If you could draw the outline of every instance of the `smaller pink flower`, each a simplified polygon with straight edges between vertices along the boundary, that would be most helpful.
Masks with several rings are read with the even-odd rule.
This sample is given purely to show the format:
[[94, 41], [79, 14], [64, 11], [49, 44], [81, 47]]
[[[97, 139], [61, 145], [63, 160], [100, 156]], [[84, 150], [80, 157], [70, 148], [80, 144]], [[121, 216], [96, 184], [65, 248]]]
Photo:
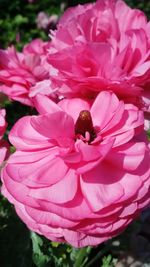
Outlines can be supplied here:
[[36, 19], [37, 27], [40, 29], [47, 29], [49, 22], [49, 18], [48, 14], [45, 14], [47, 13], [40, 11], [42, 12], [39, 12]]
[[37, 27], [40, 29], [48, 30], [48, 29], [56, 27], [56, 25], [58, 21], [58, 15], [54, 14], [50, 16], [47, 13], [43, 12], [39, 12], [36, 19]]
[[3, 193], [15, 207], [18, 214], [30, 229], [54, 241], [61, 242], [67, 242], [76, 247], [99, 244], [123, 231], [132, 220], [137, 217], [140, 211], [150, 203], [150, 152], [143, 131], [143, 112], [138, 110], [136, 106], [119, 101], [115, 94], [105, 91], [98, 94], [93, 103], [79, 98], [62, 100], [57, 105], [45, 96], [38, 94], [34, 99], [34, 104], [41, 115], [23, 117], [16, 123], [10, 133], [10, 140], [17, 150], [9, 159], [2, 173], [3, 185]]
[[36, 84], [36, 82], [42, 81], [49, 77], [49, 73], [43, 65], [45, 60], [46, 46], [48, 44], [39, 39], [35, 39], [30, 44], [26, 45], [21, 53], [16, 51], [14, 47], [10, 47], [6, 50], [0, 50], [0, 91], [7, 95], [11, 99], [16, 100], [24, 104], [33, 106], [32, 100], [29, 96], [30, 88]]
[[29, 0], [27, 1], [31, 4], [34, 3], [35, 0]]
[[8, 154], [8, 149], [9, 147], [8, 143], [4, 140], [2, 140], [2, 138], [6, 130], [7, 124], [5, 118], [6, 113], [4, 109], [0, 109], [0, 166], [6, 158]]
[[7, 125], [5, 118], [6, 113], [5, 109], [0, 109], [0, 140], [2, 138], [5, 132]]

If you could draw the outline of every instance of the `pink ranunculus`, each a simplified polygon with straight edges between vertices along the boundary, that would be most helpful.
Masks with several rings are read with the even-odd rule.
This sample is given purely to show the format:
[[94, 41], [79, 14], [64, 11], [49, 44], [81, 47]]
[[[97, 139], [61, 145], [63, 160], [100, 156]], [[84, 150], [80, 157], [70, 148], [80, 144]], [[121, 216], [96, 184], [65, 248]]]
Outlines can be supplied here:
[[38, 82], [49, 78], [49, 71], [46, 69], [44, 64], [46, 55], [46, 45], [48, 44], [39, 39], [35, 39], [30, 44], [26, 45], [21, 53], [16, 51], [14, 47], [10, 47], [5, 50], [0, 50], [0, 91], [6, 94], [11, 99], [16, 100], [24, 104], [33, 106], [32, 100], [29, 95], [31, 87], [35, 85]]
[[9, 145], [8, 144], [5, 140], [2, 140], [2, 138], [6, 130], [7, 124], [5, 118], [6, 113], [4, 109], [0, 109], [0, 168], [1, 166], [1, 165], [7, 156], [8, 154], [8, 149]]
[[2, 176], [3, 183], [2, 192], [15, 206], [17, 213], [30, 229], [54, 241], [61, 242], [67, 242], [76, 247], [98, 244], [120, 233], [139, 213], [145, 207], [150, 203], [150, 154], [145, 139], [140, 133], [143, 128], [143, 113], [136, 106], [119, 101], [115, 94], [104, 91], [97, 96], [93, 103], [88, 102], [83, 99], [75, 98], [69, 100], [64, 99], [57, 105], [45, 96], [37, 95], [34, 99], [34, 103], [40, 115], [23, 117], [16, 123], [10, 133], [10, 140], [17, 150], [9, 159], [7, 164], [3, 170]]
[[35, 0], [29, 0], [27, 1], [31, 4], [34, 3]]
[[38, 13], [36, 20], [37, 27], [40, 29], [45, 29], [43, 30], [47, 29], [49, 22], [49, 18], [48, 14], [42, 11]]
[[[48, 57], [49, 63], [58, 70], [58, 74], [54, 76], [55, 81], [60, 88], [59, 91], [67, 96], [78, 96], [95, 97], [99, 91], [106, 90], [111, 90], [117, 94], [120, 98], [127, 102], [134, 103], [141, 107], [143, 104], [141, 97], [144, 93], [150, 94], [150, 87], [145, 87], [145, 82], [150, 81], [150, 25], [142, 11], [128, 7], [122, 0], [98, 0], [96, 3], [76, 6], [67, 10], [62, 17], [59, 22], [57, 30], [51, 33], [52, 37], [52, 41], [49, 45], [49, 53]], [[150, 97], [143, 107], [148, 109]]]
[[5, 118], [6, 114], [6, 113], [5, 109], [0, 109], [0, 140], [2, 138], [5, 132], [7, 125]]
[[40, 29], [48, 30], [56, 28], [56, 25], [58, 21], [58, 15], [54, 14], [50, 16], [46, 13], [42, 11], [40, 12], [39, 12], [36, 19], [37, 27]]

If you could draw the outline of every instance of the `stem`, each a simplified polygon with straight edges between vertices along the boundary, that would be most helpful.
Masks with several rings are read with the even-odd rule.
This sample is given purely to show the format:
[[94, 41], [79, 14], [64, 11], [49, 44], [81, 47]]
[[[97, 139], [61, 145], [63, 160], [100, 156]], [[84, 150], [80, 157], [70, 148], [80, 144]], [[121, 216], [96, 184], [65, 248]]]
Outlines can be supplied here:
[[85, 267], [86, 262], [87, 262], [92, 249], [91, 245], [90, 247], [89, 245], [87, 248], [87, 255], [83, 261], [81, 267]]
[[78, 252], [76, 263], [75, 261], [74, 267], [81, 267], [81, 265], [83, 261], [83, 260], [85, 257], [87, 253], [87, 247], [83, 247], [85, 248], [80, 249], [79, 254]]
[[91, 261], [89, 261], [85, 267], [93, 267], [94, 266], [93, 263], [95, 262], [105, 254], [103, 253], [105, 253], [109, 250], [109, 246], [107, 246], [101, 250]]

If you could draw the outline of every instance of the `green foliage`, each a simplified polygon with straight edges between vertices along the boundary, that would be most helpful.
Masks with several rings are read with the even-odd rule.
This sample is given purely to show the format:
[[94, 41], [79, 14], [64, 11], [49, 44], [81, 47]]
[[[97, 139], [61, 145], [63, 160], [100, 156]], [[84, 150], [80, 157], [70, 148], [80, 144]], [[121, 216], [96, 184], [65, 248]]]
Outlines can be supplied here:
[[[73, 248], [71, 246], [64, 244], [60, 244], [52, 242], [32, 232], [30, 232], [17, 216], [16, 213], [11, 205], [4, 197], [0, 196], [0, 241], [1, 239], [0, 246], [0, 259], [1, 261], [0, 266], [5, 267], [56, 267], [72, 267], [73, 263], [76, 259], [72, 257]], [[77, 250], [78, 253], [80, 250]]]
[[[6, 48], [7, 46], [12, 44], [16, 45], [18, 49], [21, 49], [25, 43], [27, 43], [35, 38], [41, 38], [47, 41], [48, 37], [48, 33], [41, 30], [37, 29], [36, 22], [36, 18], [38, 13], [42, 11], [46, 12], [49, 15], [56, 14], [60, 14], [60, 7], [61, 1], [44, 0], [44, 1], [39, 0], [35, 0], [32, 4], [27, 2], [29, 0], [12, 0], [14, 1], [6, 0], [0, 0], [0, 8], [1, 12], [0, 25], [1, 30], [0, 41], [2, 48]], [[16, 39], [20, 39], [19, 41]]]
[[148, 130], [148, 133], [147, 131], [149, 142], [150, 140], [150, 130]]
[[112, 256], [110, 255], [106, 256], [102, 259], [102, 266], [100, 267], [114, 267], [113, 263], [112, 262]]
[[72, 255], [73, 248], [68, 245], [64, 244], [54, 243], [56, 242], [51, 242], [42, 237], [41, 237], [36, 234], [32, 232], [31, 231], [31, 235], [33, 250], [33, 261], [37, 267], [47, 267], [51, 266], [64, 267], [70, 267], [72, 266], [75, 259], [72, 259], [71, 255]]
[[32, 258], [32, 250], [30, 237], [30, 233], [23, 223], [20, 220], [16, 215], [14, 210], [11, 206], [7, 201], [7, 200], [0, 196], [0, 241], [1, 239], [0, 246], [0, 259], [1, 263], [0, 263], [2, 267], [35, 267], [35, 265], [33, 265]]
[[43, 241], [41, 237], [36, 234], [32, 232], [31, 231], [31, 236], [33, 247], [33, 260], [34, 262], [37, 267], [44, 267], [49, 261], [49, 257], [43, 253], [41, 248], [43, 244]]

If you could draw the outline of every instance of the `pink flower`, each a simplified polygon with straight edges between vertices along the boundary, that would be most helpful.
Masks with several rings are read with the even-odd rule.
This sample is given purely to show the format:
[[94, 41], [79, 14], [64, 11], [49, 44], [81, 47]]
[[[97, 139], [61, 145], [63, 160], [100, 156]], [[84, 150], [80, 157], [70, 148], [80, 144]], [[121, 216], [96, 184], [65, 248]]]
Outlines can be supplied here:
[[8, 147], [9, 147], [7, 142], [3, 140], [2, 139], [3, 136], [6, 130], [7, 124], [5, 118], [6, 113], [4, 109], [0, 109], [0, 165], [1, 165], [7, 156], [8, 154]]
[[38, 82], [48, 78], [49, 74], [48, 70], [43, 66], [45, 61], [46, 45], [48, 44], [39, 39], [35, 39], [29, 44], [24, 47], [22, 53], [17, 52], [14, 47], [10, 47], [6, 50], [0, 50], [0, 83], [3, 85], [0, 85], [0, 91], [8, 95], [10, 99], [16, 100], [24, 104], [33, 106], [32, 100], [29, 95], [31, 88]]
[[3, 193], [15, 207], [18, 214], [30, 229], [45, 236], [52, 241], [67, 242], [76, 247], [98, 244], [121, 232], [139, 213], [141, 209], [150, 203], [150, 170], [149, 166], [150, 154], [144, 138], [140, 135], [140, 142], [137, 135], [143, 130], [143, 114], [133, 104], [125, 104], [112, 93], [106, 92], [101, 92], [92, 104], [82, 99], [77, 98], [68, 100], [64, 99], [57, 105], [45, 96], [36, 95], [34, 103], [41, 115], [23, 117], [16, 123], [10, 133], [10, 141], [18, 149], [9, 159], [2, 173], [3, 181]]
[[49, 63], [58, 70], [58, 74], [54, 76], [56, 84], [60, 93], [69, 96], [77, 96], [95, 97], [99, 91], [106, 90], [112, 90], [122, 99], [127, 102], [134, 103], [147, 109], [150, 105], [149, 97], [148, 103], [142, 101], [141, 96], [145, 94], [149, 94], [149, 87], [145, 87], [145, 82], [150, 81], [150, 23], [148, 23], [144, 13], [139, 10], [130, 8], [122, 0], [99, 0], [93, 4], [79, 5], [66, 11], [59, 22], [57, 30], [51, 33], [52, 37], [52, 41], [49, 45]]
[[48, 14], [45, 14], [47, 13], [40, 11], [42, 12], [39, 12], [36, 19], [37, 27], [40, 29], [47, 29], [49, 22], [49, 18]]
[[6, 109], [0, 109], [0, 140], [2, 138], [5, 132], [7, 125], [5, 118], [6, 113], [5, 110]]
[[29, 0], [27, 1], [31, 4], [34, 3], [35, 0]]
[[40, 29], [49, 30], [51, 28], [56, 28], [56, 25], [58, 21], [58, 15], [54, 14], [50, 16], [46, 13], [42, 11], [43, 12], [39, 12], [36, 19], [37, 27]]

